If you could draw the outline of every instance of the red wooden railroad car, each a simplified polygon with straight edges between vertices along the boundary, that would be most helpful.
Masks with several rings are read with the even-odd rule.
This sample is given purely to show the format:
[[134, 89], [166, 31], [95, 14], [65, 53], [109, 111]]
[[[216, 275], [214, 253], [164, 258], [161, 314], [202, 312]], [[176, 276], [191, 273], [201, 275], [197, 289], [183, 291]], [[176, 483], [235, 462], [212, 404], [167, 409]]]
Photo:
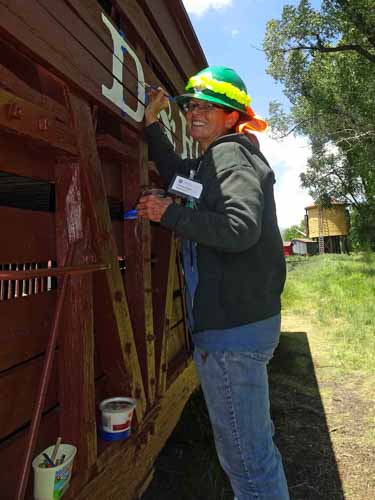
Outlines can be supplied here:
[[[143, 187], [161, 185], [142, 138], [146, 83], [162, 86], [172, 95], [182, 92], [186, 79], [207, 64], [180, 0], [3, 0], [0, 4], [0, 420], [0, 469], [1, 499], [32, 498], [31, 458], [60, 437], [78, 448], [71, 485], [64, 499], [137, 499], [151, 477], [154, 460], [175, 425], [197, 381], [192, 363], [184, 316], [183, 284], [176, 240], [169, 231], [145, 221], [123, 221], [122, 212], [133, 207]], [[128, 440], [109, 443], [98, 438], [98, 404], [103, 398], [122, 395], [137, 398], [134, 432]], [[199, 150], [187, 132], [185, 118], [173, 104], [159, 117], [172, 144], [184, 156], [196, 156]]]

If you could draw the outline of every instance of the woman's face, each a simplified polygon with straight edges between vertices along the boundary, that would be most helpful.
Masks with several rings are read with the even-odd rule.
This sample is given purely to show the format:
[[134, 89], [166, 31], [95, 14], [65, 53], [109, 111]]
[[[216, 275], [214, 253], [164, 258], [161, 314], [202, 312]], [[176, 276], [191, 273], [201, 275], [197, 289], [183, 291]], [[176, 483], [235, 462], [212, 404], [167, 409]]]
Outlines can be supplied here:
[[206, 150], [209, 145], [215, 140], [221, 136], [226, 134], [231, 130], [238, 119], [239, 113], [235, 111], [229, 112], [222, 108], [216, 106], [212, 103], [203, 100], [193, 99], [188, 103], [185, 113], [189, 131], [192, 137], [199, 142], [203, 150]]

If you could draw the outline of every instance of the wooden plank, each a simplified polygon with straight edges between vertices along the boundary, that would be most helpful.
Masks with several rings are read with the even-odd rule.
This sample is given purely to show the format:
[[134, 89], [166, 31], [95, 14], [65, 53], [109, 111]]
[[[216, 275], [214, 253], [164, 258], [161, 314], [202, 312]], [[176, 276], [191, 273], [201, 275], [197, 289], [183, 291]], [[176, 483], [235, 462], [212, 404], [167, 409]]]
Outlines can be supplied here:
[[178, 281], [177, 288], [179, 292], [178, 296], [181, 302], [183, 323], [184, 334], [186, 349], [191, 352], [191, 337], [188, 330], [187, 323], [187, 317], [186, 294], [186, 285], [184, 280], [183, 271], [182, 258], [180, 249], [181, 241], [176, 240], [176, 255], [177, 277]]
[[[117, 4], [124, 15], [134, 27], [139, 36], [152, 54], [157, 58], [158, 62], [166, 74], [168, 74], [175, 88], [182, 90], [184, 83], [184, 76], [179, 75], [174, 64], [146, 16], [141, 6], [134, 0], [117, 0]], [[101, 13], [101, 9], [99, 5], [92, 0], [66, 0], [75, 10], [90, 26], [105, 44], [108, 48], [112, 48], [112, 41], [106, 30], [103, 30], [103, 25], [100, 19]], [[128, 36], [125, 25], [124, 29], [126, 38], [128, 40]]]
[[145, 0], [146, 8], [148, 12], [150, 21], [162, 41], [165, 48], [185, 81], [191, 76], [208, 65], [202, 49], [192, 27], [189, 19], [186, 15], [182, 3], [178, 0], [172, 3], [165, 0]]
[[[87, 23], [87, 17], [82, 19], [78, 16], [76, 11], [70, 8], [66, 0], [55, 0], [52, 8], [50, 0], [38, 0], [44, 11], [59, 27], [63, 28], [71, 39], [79, 42], [86, 52], [86, 59], [95, 60], [95, 71], [103, 74], [107, 73], [107, 77], [113, 73], [113, 50], [112, 43], [108, 44], [104, 44], [100, 38], [89, 27]], [[129, 105], [133, 108], [137, 107], [138, 84], [137, 79], [137, 73], [134, 61], [128, 50], [122, 54], [128, 77], [123, 88], [125, 99]], [[100, 11], [101, 27], [102, 31], [106, 31], [108, 37], [108, 28], [106, 28]], [[89, 69], [86, 65], [85, 61], [80, 60], [79, 65]], [[95, 7], [99, 7], [96, 1], [90, 0]], [[91, 75], [93, 72], [93, 67], [91, 67]]]
[[163, 341], [161, 349], [161, 368], [159, 374], [159, 394], [163, 394], [166, 390], [167, 386], [168, 358], [168, 346], [170, 330], [172, 320], [173, 306], [173, 297], [175, 277], [177, 272], [176, 265], [176, 242], [174, 237], [172, 237], [168, 271], [168, 279], [166, 293], [166, 299], [165, 316], [163, 328]]
[[103, 177], [104, 178], [105, 188], [107, 195], [120, 200], [122, 199], [122, 189], [121, 170], [121, 166], [117, 160], [102, 159], [107, 157], [103, 154], [103, 150], [98, 147], [99, 153], [100, 153]]
[[[0, 468], [1, 500], [14, 500], [15, 496], [17, 483], [22, 465], [21, 460], [23, 456], [26, 443], [28, 428], [18, 433], [10, 439], [0, 444], [0, 463], [7, 465]], [[43, 417], [35, 451], [35, 456], [49, 446], [56, 442], [56, 438], [59, 434], [58, 410], [55, 410], [44, 417]], [[33, 484], [33, 476], [31, 473], [25, 498], [29, 499], [33, 498], [32, 492]]]
[[[1, 87], [11, 93], [23, 100], [34, 104], [37, 106], [58, 116], [60, 121], [66, 124], [70, 122], [68, 111], [60, 104], [46, 95], [38, 92], [28, 85], [3, 65], [0, 65], [0, 87]], [[14, 50], [12, 47], [10, 50]]]
[[142, 34], [142, 41], [146, 44], [147, 48], [154, 56], [162, 68], [164, 72], [168, 76], [172, 83], [175, 91], [179, 91], [183, 89], [185, 85], [185, 78], [176, 71], [176, 66], [170, 58], [165, 48], [161, 42], [159, 37], [155, 34], [154, 29], [145, 15], [143, 10], [136, 0], [117, 0], [118, 5], [123, 11], [125, 16], [131, 21], [138, 33]]
[[138, 359], [121, 275], [117, 259], [117, 251], [112, 234], [112, 230], [103, 177], [96, 145], [96, 139], [89, 105], [85, 102], [72, 94], [69, 98], [77, 134], [77, 138], [85, 190], [88, 196], [90, 207], [90, 219], [95, 247], [95, 251], [100, 262], [109, 266], [109, 270], [103, 273], [104, 281], [100, 301], [102, 312], [103, 329], [96, 331], [97, 344], [101, 352], [101, 362], [104, 369], [107, 373], [113, 387], [118, 394], [131, 394], [137, 398], [137, 416], [140, 422], [145, 410], [145, 395], [139, 363]]
[[[112, 67], [113, 53], [88, 27], [86, 23], [79, 19], [63, 0], [55, 0], [52, 9], [49, 2], [42, 1], [32, 4], [27, 0], [19, 0], [15, 3], [11, 0], [0, 0], [0, 30], [6, 36], [23, 44], [23, 48], [35, 59], [53, 68], [60, 76], [64, 77], [119, 116], [128, 121], [134, 126], [138, 126], [135, 121], [123, 117], [122, 111], [104, 96], [102, 92], [102, 85], [111, 88], [113, 83]], [[134, 69], [127, 72], [128, 78], [124, 87], [124, 96], [130, 107], [134, 106], [135, 102], [134, 94], [138, 86], [137, 79], [132, 76], [135, 72], [134, 60], [125, 52], [124, 65]], [[102, 22], [103, 31], [108, 30]]]
[[125, 255], [124, 246], [124, 231], [123, 227], [124, 225], [123, 221], [113, 220], [112, 223], [112, 233], [116, 244], [117, 250], [116, 255], [120, 257], [121, 255], [121, 257]]
[[[106, 497], [115, 500], [134, 500], [142, 489], [143, 482], [148, 475], [157, 456], [179, 419], [182, 411], [193, 390], [197, 387], [198, 382], [194, 366], [191, 361], [186, 369], [172, 385], [161, 400], [157, 414], [152, 419], [150, 423], [146, 423], [146, 429], [141, 428], [128, 440], [119, 447], [113, 447], [111, 453], [103, 455], [103, 460], [99, 460], [97, 468], [94, 472], [95, 476], [82, 490], [76, 491], [74, 477], [72, 487], [66, 494], [66, 500], [101, 500]], [[124, 477], [126, 477], [126, 486], [124, 486]]]
[[54, 218], [53, 214], [46, 212], [42, 212], [6, 207], [0, 207], [0, 263], [46, 262], [49, 260], [55, 260], [56, 254], [54, 227]]
[[47, 342], [47, 337], [50, 333], [52, 317], [54, 312], [56, 299], [56, 292], [52, 291], [47, 293], [42, 293], [5, 301], [0, 301], [0, 316], [1, 320], [0, 337], [1, 348], [0, 353], [0, 372], [39, 354], [45, 350]]
[[[43, 356], [9, 370], [0, 375], [0, 441], [10, 434], [30, 421], [33, 407], [36, 398], [36, 394], [42, 371], [44, 360]], [[57, 362], [55, 361], [53, 370], [45, 401], [44, 412], [57, 404]]]
[[136, 159], [137, 155], [135, 151], [126, 144], [125, 144], [114, 137], [108, 134], [97, 134], [97, 146], [99, 150], [102, 157], [110, 160], [125, 161], [133, 159]]
[[56, 114], [46, 109], [24, 100], [22, 100], [13, 94], [0, 89], [0, 129], [18, 134], [20, 136], [35, 140], [69, 153], [76, 153], [75, 141], [70, 127], [62, 122]]
[[181, 374], [192, 361], [192, 357], [191, 353], [185, 350], [182, 350], [173, 358], [169, 360], [168, 364], [167, 379], [167, 387], [174, 383]]
[[156, 391], [160, 392], [160, 381], [165, 374], [162, 376], [162, 371], [166, 372], [167, 368], [165, 364], [163, 355], [165, 347], [164, 342], [166, 314], [166, 306], [168, 283], [168, 277], [170, 260], [170, 256], [172, 245], [172, 237], [171, 232], [161, 226], [154, 225], [151, 230], [151, 255], [154, 262], [152, 269], [152, 285], [153, 317], [155, 336], [155, 353], [156, 375], [159, 387]]
[[[123, 226], [125, 244], [124, 249], [125, 260], [128, 264], [124, 273], [124, 281], [128, 305], [136, 343], [137, 351], [149, 405], [154, 403], [156, 387], [155, 368], [154, 339], [154, 331], [152, 319], [152, 292], [150, 258], [150, 222], [141, 219], [124, 221]], [[139, 158], [135, 161], [123, 163], [123, 197], [126, 210], [135, 206], [144, 186], [148, 184], [147, 164], [143, 160], [144, 151], [142, 143], [138, 143]], [[135, 136], [135, 141], [139, 138]]]
[[[119, 64], [118, 57], [113, 55], [111, 35], [101, 19], [101, 11], [93, 0], [89, 0], [89, 15], [79, 24], [77, 16], [60, 0], [56, 1], [53, 14], [45, 10], [51, 8], [47, 0], [43, 0], [44, 7], [37, 4], [31, 9], [29, 3], [24, 0], [18, 0], [18, 12], [12, 11], [11, 0], [0, 0], [0, 30], [3, 25], [4, 34], [13, 37], [23, 43], [26, 51], [34, 50], [34, 58], [40, 58], [71, 82], [94, 98], [134, 128], [139, 129], [143, 126], [123, 114], [118, 105], [114, 105], [108, 98], [103, 96], [102, 88], [112, 88], [113, 82], [120, 82], [113, 78], [112, 61]], [[132, 57], [126, 53], [123, 65], [125, 73], [123, 85], [124, 91], [124, 99], [132, 110], [137, 104], [134, 100], [139, 88], [136, 66]], [[182, 141], [182, 153], [187, 154], [192, 148], [191, 139], [185, 135], [186, 124], [177, 107], [173, 105], [173, 117], [162, 121], [175, 131]], [[145, 29], [152, 28], [136, 3], [132, 2], [125, 10], [132, 13], [132, 19], [137, 25], [139, 36], [146, 37]], [[106, 39], [111, 39], [109, 48], [87, 25], [96, 15], [96, 29], [105, 34]], [[138, 51], [137, 55], [147, 79], [151, 83], [159, 83], [155, 75], [150, 79], [151, 70]], [[149, 44], [155, 51], [155, 56], [159, 61], [159, 42], [155, 33]], [[168, 80], [177, 74], [173, 64], [164, 69], [164, 79]], [[181, 92], [185, 83], [182, 77], [180, 83], [173, 84]], [[75, 8], [79, 11], [81, 2], [76, 2]], [[55, 11], [62, 12], [58, 20]], [[66, 19], [63, 26], [61, 19]], [[34, 33], [40, 33], [37, 38]], [[139, 85], [142, 87], [142, 77]]]
[[[64, 69], [64, 74], [87, 92], [89, 92], [118, 115], [123, 115], [117, 107], [112, 105], [108, 99], [103, 97], [101, 90], [102, 86], [111, 87], [113, 82], [112, 69], [112, 63], [113, 55], [98, 37], [91, 32], [84, 23], [77, 25], [77, 19], [71, 17], [71, 13], [64, 10], [61, 19], [69, 15], [75, 30], [74, 33], [67, 34], [66, 30], [61, 26], [56, 27], [52, 40], [56, 45], [51, 49], [51, 41], [46, 48], [39, 38], [36, 47], [39, 54], [45, 54], [51, 64], [57, 66], [56, 61], [64, 65], [60, 67]], [[19, 17], [9, 18], [8, 28], [13, 26], [11, 22], [16, 22], [18, 27], [14, 32], [14, 36], [18, 33], [23, 33], [23, 37], [27, 37], [27, 45], [31, 47], [35, 41], [28, 39], [29, 35], [32, 39], [35, 31], [40, 24], [40, 20], [44, 18], [46, 26], [56, 24], [56, 19], [38, 6], [38, 15], [26, 7], [22, 10], [22, 14], [32, 29], [30, 34], [30, 27], [19, 25], [20, 21]], [[126, 86], [132, 95], [136, 95], [138, 87], [134, 62], [129, 56], [125, 55], [124, 63]], [[174, 126], [178, 125], [182, 119], [176, 106], [173, 106], [175, 115]], [[190, 148], [190, 138], [183, 140], [182, 148], [183, 152]], [[61, 61], [61, 50], [67, 46], [67, 53], [65, 59]], [[106, 37], [110, 36], [103, 22], [99, 18], [101, 29], [107, 31]], [[149, 73], [146, 62], [142, 61], [144, 72]], [[125, 88], [125, 97], [132, 106], [131, 95], [126, 94]], [[56, 3], [56, 9], [62, 9], [61, 0]], [[76, 39], [85, 43], [85, 49], [80, 43], [77, 47]], [[70, 64], [69, 68], [70, 72], [66, 71], [64, 66]], [[138, 126], [134, 121], [127, 119], [134, 126]], [[92, 51], [93, 56], [87, 52], [88, 48]], [[134, 7], [136, 14], [140, 7]], [[100, 9], [96, 11], [96, 15], [100, 15]], [[49, 33], [43, 30], [43, 36]], [[176, 73], [174, 67], [171, 75]], [[80, 67], [81, 60], [84, 68]], [[182, 83], [179, 88], [184, 88]], [[8, 10], [7, 15], [11, 16]]]
[[[0, 171], [46, 181], [54, 181], [54, 172], [55, 152], [42, 147], [39, 147], [35, 144], [31, 145], [23, 142], [20, 149], [20, 138], [13, 134], [0, 133]], [[43, 162], [39, 161], [43, 157]]]
[[[71, 276], [64, 303], [60, 329], [59, 352], [59, 375], [60, 427], [65, 439], [76, 445], [79, 451], [76, 460], [76, 472], [83, 483], [87, 481], [87, 472], [96, 461], [97, 451], [95, 410], [94, 363], [93, 307], [92, 274], [78, 276]], [[60, 162], [56, 178], [56, 234], [58, 263], [62, 265], [68, 256], [72, 245], [74, 245], [72, 264], [83, 266], [92, 261], [94, 254], [91, 243], [91, 235], [87, 201], [82, 184], [82, 167], [80, 163], [67, 162], [65, 165]]]
[[171, 309], [170, 328], [169, 330], [167, 356], [168, 368], [168, 378], [170, 373], [170, 360], [175, 359], [182, 352], [186, 352], [189, 347], [187, 342], [187, 338], [185, 330], [185, 314], [182, 299], [177, 262], [176, 263], [175, 281], [174, 284], [173, 301]]

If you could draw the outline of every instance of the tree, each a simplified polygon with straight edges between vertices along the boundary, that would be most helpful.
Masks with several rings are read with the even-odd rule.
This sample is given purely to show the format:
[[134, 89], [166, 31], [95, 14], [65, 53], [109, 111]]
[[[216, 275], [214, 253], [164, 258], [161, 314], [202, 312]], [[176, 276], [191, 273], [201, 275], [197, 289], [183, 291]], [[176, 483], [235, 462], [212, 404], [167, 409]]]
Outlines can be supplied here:
[[306, 230], [304, 218], [300, 223], [299, 225], [293, 225], [283, 231], [283, 240], [286, 241], [290, 241], [294, 239], [299, 239], [305, 237], [306, 237]]
[[[302, 175], [302, 185], [309, 190], [315, 201], [327, 205], [332, 198], [349, 203], [357, 212], [357, 221], [368, 211], [362, 210], [361, 206], [375, 208], [375, 175], [374, 171], [375, 145], [375, 0], [323, 0], [320, 11], [313, 9], [308, 0], [301, 0], [297, 7], [288, 5], [284, 7], [281, 20], [269, 20], [264, 43], [264, 47], [269, 63], [268, 72], [284, 86], [284, 91], [292, 105], [290, 113], [286, 113], [278, 103], [273, 102], [270, 107], [271, 117], [270, 121], [275, 133], [280, 136], [292, 132], [305, 134], [311, 139], [312, 153], [306, 173]], [[367, 235], [375, 234], [375, 230], [368, 230]], [[361, 231], [362, 236], [366, 239], [366, 231]], [[367, 219], [365, 227], [369, 228]]]

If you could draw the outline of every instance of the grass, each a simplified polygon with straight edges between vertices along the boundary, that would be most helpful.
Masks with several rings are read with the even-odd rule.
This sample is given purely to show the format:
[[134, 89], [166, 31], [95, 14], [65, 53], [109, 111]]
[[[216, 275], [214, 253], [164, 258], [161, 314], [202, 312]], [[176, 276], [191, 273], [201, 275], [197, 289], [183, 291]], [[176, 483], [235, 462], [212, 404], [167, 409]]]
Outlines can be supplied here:
[[317, 256], [306, 259], [292, 259], [287, 262], [290, 270], [282, 300], [284, 312], [306, 316], [310, 317], [318, 326], [327, 337], [333, 358], [344, 368], [354, 370], [358, 370], [369, 373], [375, 373], [375, 253], [363, 253], [351, 255], [329, 255]]
[[[341, 500], [345, 497], [353, 499], [375, 498], [373, 486], [363, 486], [362, 471], [373, 470], [372, 451], [364, 442], [372, 443], [375, 438], [375, 422], [367, 400], [373, 398], [373, 377], [366, 374], [374, 371], [375, 341], [375, 254], [357, 254], [352, 256], [329, 255], [306, 258], [291, 258], [288, 262], [289, 273], [283, 299], [283, 313], [290, 318], [285, 322], [280, 344], [270, 365], [271, 413], [277, 430], [275, 440], [282, 454], [292, 500]], [[199, 388], [189, 401], [175, 430], [157, 461], [155, 477], [142, 500], [234, 500], [228, 480], [218, 464], [210, 423], [202, 393]], [[313, 334], [319, 328], [319, 340], [323, 337], [324, 356], [327, 346], [329, 355], [335, 358], [331, 365], [342, 365], [341, 369], [323, 366], [318, 362], [320, 377], [318, 384], [311, 348]], [[333, 449], [331, 428], [336, 441]], [[341, 459], [339, 472], [336, 455]], [[299, 317], [307, 321], [299, 326]], [[314, 327], [306, 333], [306, 324]], [[330, 415], [329, 424], [326, 415], [327, 407]]]

